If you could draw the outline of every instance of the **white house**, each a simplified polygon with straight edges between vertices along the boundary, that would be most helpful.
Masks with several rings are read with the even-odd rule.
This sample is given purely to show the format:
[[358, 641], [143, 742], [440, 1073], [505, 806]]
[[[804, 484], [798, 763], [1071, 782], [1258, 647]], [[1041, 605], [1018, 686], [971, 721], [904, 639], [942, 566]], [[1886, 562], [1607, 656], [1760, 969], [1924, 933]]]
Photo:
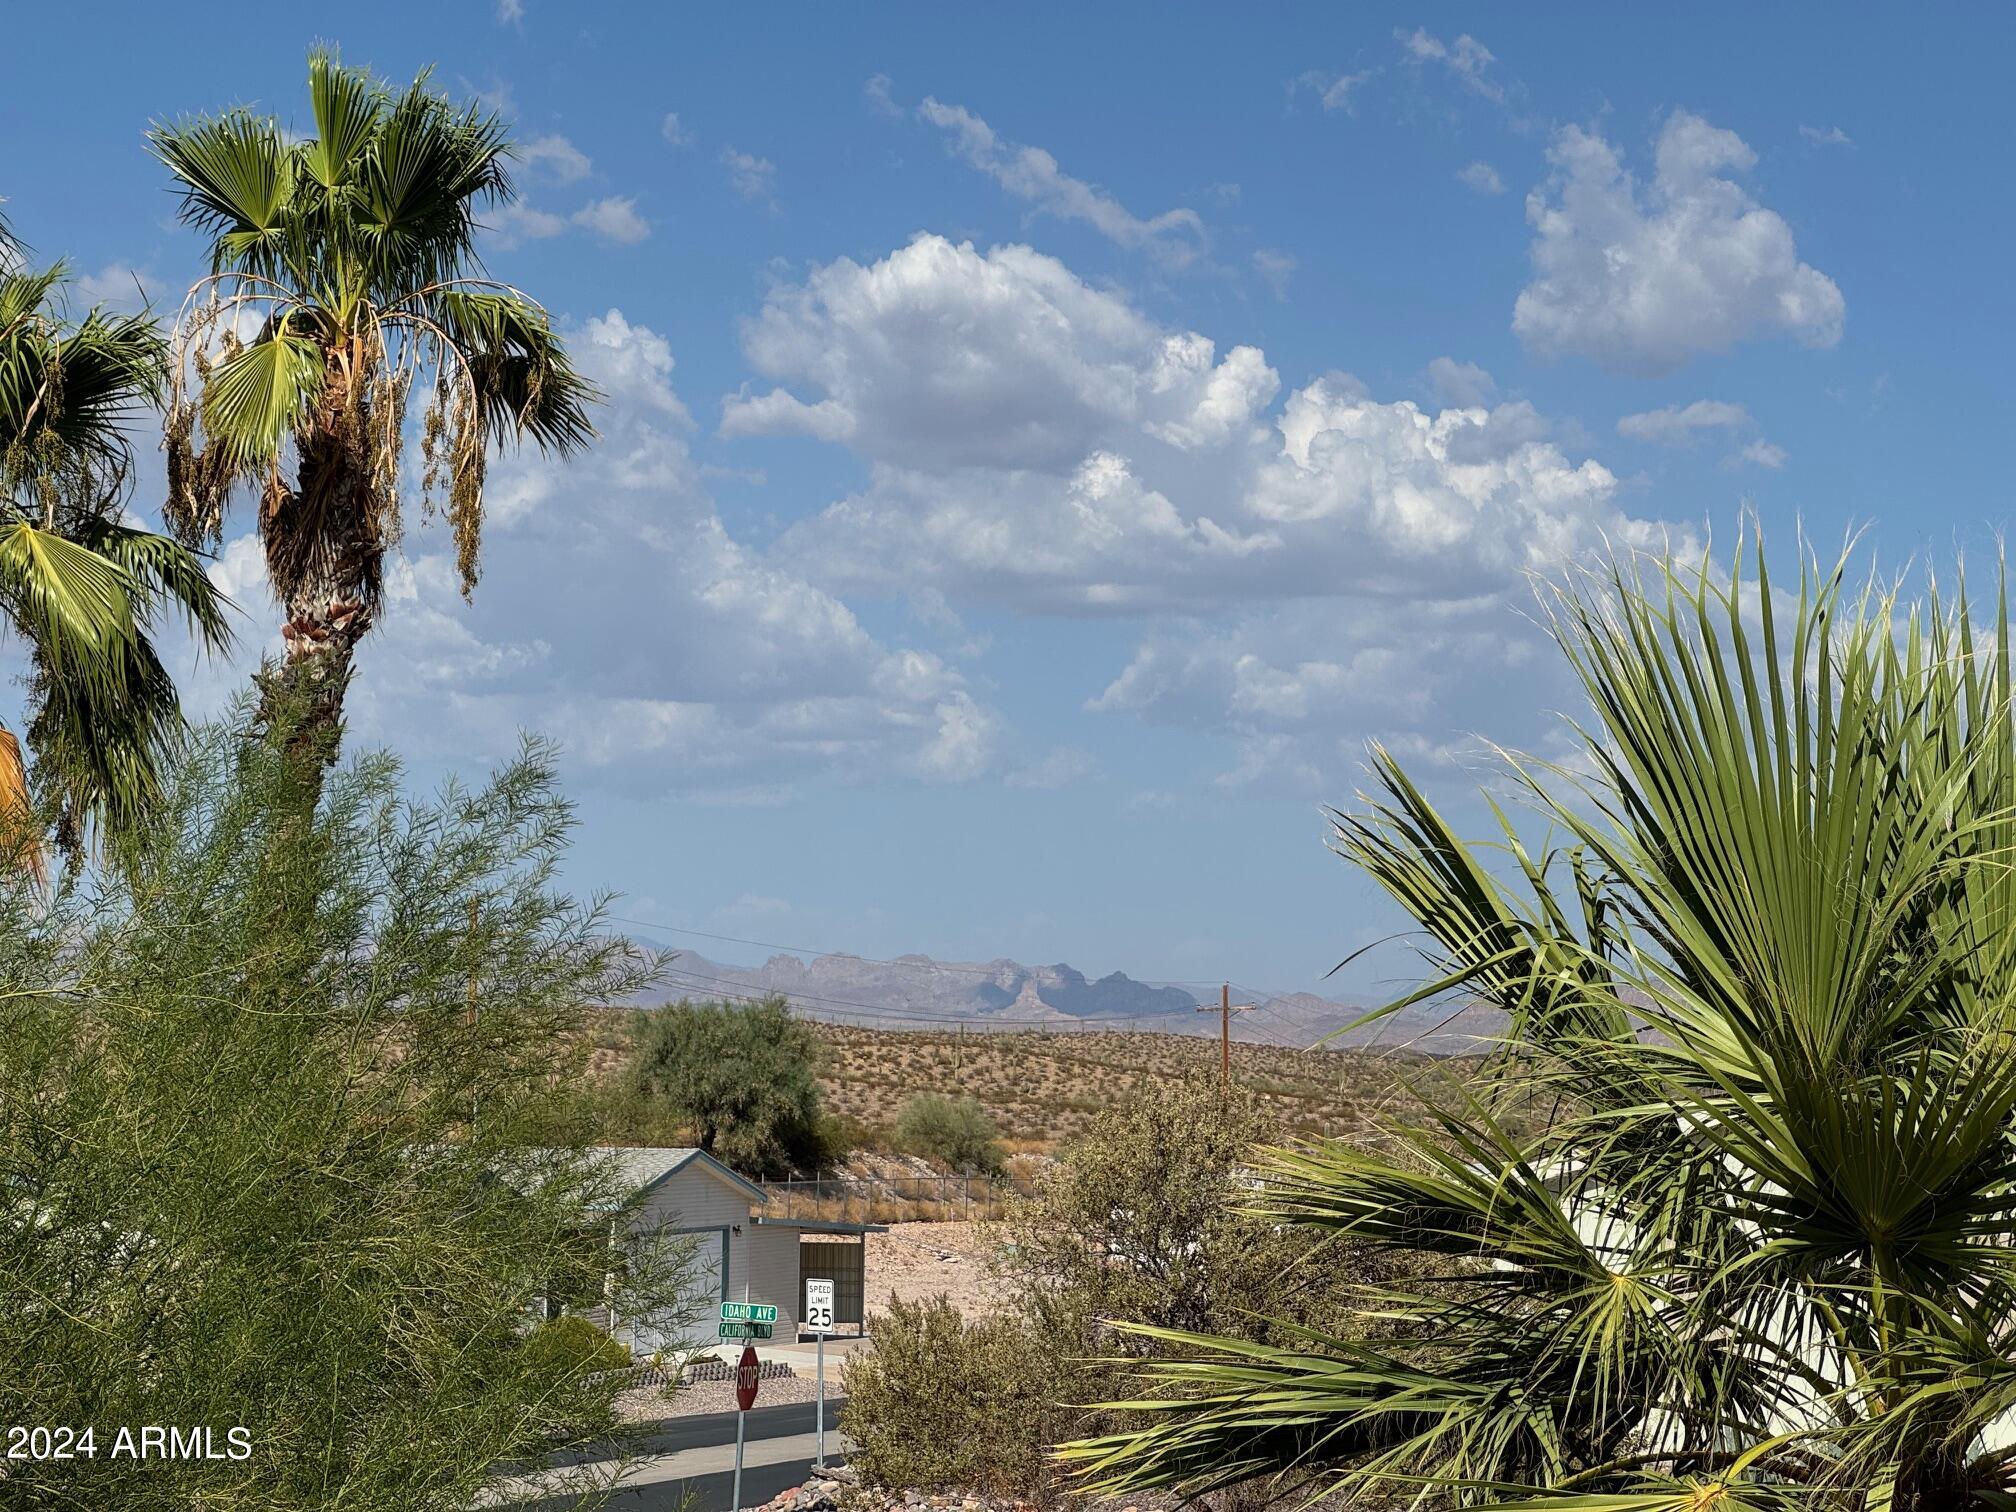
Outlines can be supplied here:
[[697, 1247], [694, 1263], [707, 1303], [706, 1316], [691, 1321], [623, 1318], [620, 1307], [606, 1321], [612, 1333], [639, 1354], [715, 1347], [718, 1302], [768, 1303], [778, 1308], [773, 1340], [780, 1343], [796, 1342], [804, 1312], [804, 1281], [811, 1277], [835, 1281], [835, 1328], [841, 1332], [861, 1330], [865, 1314], [865, 1234], [885, 1231], [881, 1225], [763, 1217], [764, 1190], [695, 1147], [598, 1147], [626, 1191], [643, 1197], [630, 1225], [634, 1242], [662, 1233], [690, 1236]]

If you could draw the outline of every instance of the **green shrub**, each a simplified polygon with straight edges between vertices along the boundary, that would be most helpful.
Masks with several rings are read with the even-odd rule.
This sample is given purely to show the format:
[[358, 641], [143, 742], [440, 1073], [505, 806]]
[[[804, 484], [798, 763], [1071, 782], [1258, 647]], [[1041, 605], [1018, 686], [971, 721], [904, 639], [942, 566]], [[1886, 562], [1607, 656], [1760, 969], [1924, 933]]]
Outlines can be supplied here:
[[839, 1426], [858, 1446], [849, 1461], [870, 1484], [901, 1489], [972, 1492], [1046, 1502], [1054, 1497], [1047, 1448], [1078, 1420], [1054, 1404], [1064, 1391], [1066, 1363], [1030, 1322], [1014, 1315], [966, 1321], [945, 1296], [919, 1304], [897, 1300], [873, 1322], [874, 1351], [852, 1357], [843, 1372], [847, 1397]]
[[[1063, 1149], [1030, 1198], [1012, 1203], [1007, 1220], [1009, 1265], [1022, 1305], [1062, 1327], [1079, 1316], [1181, 1331], [1215, 1332], [1267, 1342], [1285, 1342], [1269, 1317], [1336, 1323], [1352, 1311], [1349, 1293], [1374, 1273], [1373, 1253], [1347, 1237], [1309, 1229], [1287, 1229], [1245, 1215], [1253, 1191], [1245, 1162], [1269, 1130], [1262, 1104], [1249, 1095], [1203, 1080], [1158, 1087], [1096, 1114], [1086, 1133]], [[1085, 1353], [1143, 1355], [1157, 1347], [1141, 1335], [1103, 1327], [1086, 1344]]]
[[542, 1322], [533, 1330], [525, 1346], [527, 1356], [537, 1372], [556, 1383], [575, 1380], [592, 1373], [624, 1368], [632, 1362], [628, 1348], [586, 1319], [572, 1314]]
[[970, 1097], [924, 1093], [909, 1098], [899, 1111], [893, 1130], [898, 1144], [904, 1150], [943, 1162], [954, 1170], [971, 1174], [999, 1174], [1003, 1168], [1003, 1156], [993, 1121], [983, 1106]]
[[882, 1148], [887, 1143], [884, 1131], [871, 1126], [860, 1119], [844, 1113], [822, 1112], [815, 1132], [819, 1163], [822, 1170], [842, 1165], [854, 1152]]
[[[1275, 1228], [1242, 1212], [1251, 1195], [1244, 1162], [1265, 1127], [1258, 1103], [1202, 1082], [1154, 1088], [1096, 1114], [1087, 1133], [1066, 1147], [1033, 1196], [1011, 1205], [999, 1281], [1010, 1305], [1002, 1316], [967, 1321], [942, 1297], [926, 1305], [897, 1303], [873, 1321], [874, 1352], [849, 1361], [843, 1426], [862, 1448], [853, 1462], [875, 1483], [902, 1490], [986, 1492], [1050, 1501], [1070, 1488], [1046, 1451], [1060, 1440], [1125, 1430], [1139, 1414], [1078, 1405], [1138, 1396], [1137, 1371], [1167, 1346], [1123, 1325], [1214, 1331], [1276, 1344], [1289, 1341], [1276, 1316], [1329, 1328], [1345, 1324], [1350, 1293], [1373, 1274], [1364, 1251], [1349, 1239]], [[952, 1098], [919, 1097], [904, 1112], [932, 1103], [956, 1106]], [[1230, 1512], [1236, 1501], [1220, 1497], [1217, 1512]]]

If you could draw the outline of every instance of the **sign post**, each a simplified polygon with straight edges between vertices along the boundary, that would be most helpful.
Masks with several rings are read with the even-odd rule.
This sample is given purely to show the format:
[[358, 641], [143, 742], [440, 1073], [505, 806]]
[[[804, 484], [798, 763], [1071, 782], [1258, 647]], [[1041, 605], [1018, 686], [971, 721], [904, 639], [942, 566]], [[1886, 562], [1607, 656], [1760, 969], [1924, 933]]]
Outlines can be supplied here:
[[737, 1409], [737, 1432], [732, 1496], [734, 1509], [739, 1512], [743, 1504], [741, 1491], [744, 1456], [746, 1415], [756, 1401], [759, 1379], [758, 1359], [752, 1345], [745, 1344], [737, 1365], [735, 1375], [735, 1393]]
[[835, 1283], [831, 1278], [808, 1278], [805, 1283], [806, 1303], [806, 1325], [816, 1336], [815, 1470], [824, 1470], [824, 1402], [825, 1390], [824, 1367], [824, 1338], [832, 1330]]

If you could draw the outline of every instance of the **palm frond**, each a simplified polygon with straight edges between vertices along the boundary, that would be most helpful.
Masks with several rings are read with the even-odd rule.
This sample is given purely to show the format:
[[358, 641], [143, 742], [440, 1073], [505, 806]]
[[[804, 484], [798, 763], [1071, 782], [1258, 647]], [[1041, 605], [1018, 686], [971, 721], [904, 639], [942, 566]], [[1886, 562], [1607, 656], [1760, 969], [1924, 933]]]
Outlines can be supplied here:
[[48, 675], [35, 686], [29, 737], [35, 756], [35, 782], [57, 805], [60, 838], [73, 850], [99, 839], [134, 837], [159, 806], [165, 760], [184, 731], [176, 690], [152, 645], [143, 636], [120, 649], [118, 676], [110, 685], [69, 676]]
[[213, 237], [212, 271], [234, 268], [275, 278], [286, 270], [286, 246], [295, 192], [294, 159], [276, 122], [235, 109], [217, 117], [154, 125], [147, 134], [149, 148], [178, 181], [180, 219]]
[[316, 343], [281, 326], [226, 356], [215, 368], [203, 395], [202, 420], [211, 444], [221, 449], [233, 471], [252, 472], [272, 466], [284, 445], [304, 423], [322, 393], [325, 376], [324, 358]]
[[352, 185], [359, 160], [371, 144], [385, 101], [385, 91], [366, 71], [343, 68], [332, 52], [317, 47], [309, 56], [309, 95], [317, 134], [306, 144], [302, 159], [308, 175], [327, 194]]
[[133, 456], [127, 423], [160, 400], [165, 382], [167, 344], [149, 315], [114, 315], [94, 308], [79, 321], [64, 321], [58, 312], [67, 269], [59, 264], [39, 271], [0, 272], [0, 457], [15, 458], [16, 488], [36, 486], [34, 480], [86, 467], [95, 469], [102, 483], [115, 491], [126, 475]]
[[0, 606], [57, 676], [107, 694], [123, 692], [127, 656], [139, 636], [134, 610], [135, 586], [129, 574], [109, 559], [56, 533], [19, 519], [0, 527]]
[[449, 288], [425, 301], [432, 317], [467, 360], [469, 373], [491, 433], [503, 437], [530, 436], [540, 447], [565, 455], [585, 447], [595, 435], [589, 411], [602, 395], [578, 374], [543, 309], [516, 293]]
[[229, 653], [235, 637], [227, 614], [236, 606], [211, 580], [199, 555], [172, 538], [102, 519], [93, 519], [76, 530], [77, 541], [123, 569], [150, 611], [158, 601], [178, 611], [205, 651], [220, 654]]
[[1991, 617], [1934, 589], [1915, 607], [1881, 578], [1850, 589], [1846, 562], [1802, 556], [1797, 591], [1781, 592], [1747, 539], [1728, 564], [1621, 558], [1548, 591], [1551, 628], [1592, 710], [1572, 766], [1508, 758], [1508, 781], [1555, 839], [1537, 849], [1503, 812], [1488, 846], [1464, 840], [1390, 757], [1374, 753], [1380, 796], [1337, 820], [1336, 847], [1380, 882], [1430, 940], [1425, 984], [1400, 1002], [1457, 994], [1503, 1010], [1506, 1072], [1560, 1099], [1552, 1121], [1514, 1133], [1477, 1097], [1368, 1149], [1326, 1145], [1272, 1155], [1255, 1208], [1278, 1221], [1340, 1229], [1440, 1270], [1374, 1300], [1392, 1335], [1378, 1351], [1315, 1336], [1289, 1359], [1226, 1340], [1176, 1342], [1148, 1371], [1167, 1391], [1127, 1405], [1146, 1426], [1065, 1449], [1101, 1492], [1166, 1485], [1190, 1492], [1293, 1471], [1353, 1493], [1475, 1506], [1662, 1509], [1707, 1505], [2016, 1506], [2016, 1244], [2016, 746], [2006, 582], [1998, 579]]

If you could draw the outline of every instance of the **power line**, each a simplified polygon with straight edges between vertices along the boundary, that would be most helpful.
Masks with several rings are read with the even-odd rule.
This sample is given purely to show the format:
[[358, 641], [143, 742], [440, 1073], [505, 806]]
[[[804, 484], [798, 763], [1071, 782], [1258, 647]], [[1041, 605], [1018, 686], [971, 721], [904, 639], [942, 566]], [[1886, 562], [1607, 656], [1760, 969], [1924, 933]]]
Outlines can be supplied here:
[[[1298, 1015], [1298, 1011], [1278, 997], [1264, 997], [1253, 1005], [1254, 1016], [1271, 1013], [1281, 1020], [1297, 1035], [1311, 1036], [1311, 1043], [1282, 1041], [1288, 1048], [1303, 1049], [1313, 1048], [1313, 1042], [1325, 1036], [1328, 1031]], [[1250, 994], [1251, 990], [1241, 987], [1240, 991]]]

